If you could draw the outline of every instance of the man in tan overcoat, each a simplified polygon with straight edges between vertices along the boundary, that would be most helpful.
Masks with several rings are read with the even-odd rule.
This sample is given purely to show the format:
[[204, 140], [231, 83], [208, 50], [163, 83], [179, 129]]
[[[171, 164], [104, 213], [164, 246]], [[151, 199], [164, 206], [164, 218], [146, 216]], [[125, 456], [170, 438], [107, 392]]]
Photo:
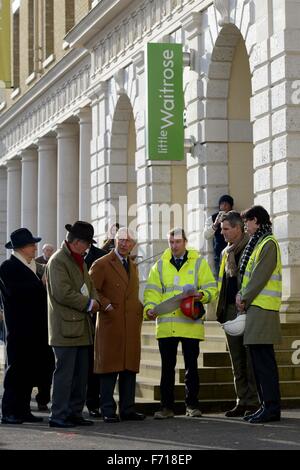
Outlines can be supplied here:
[[[91, 267], [90, 274], [97, 291], [101, 306], [96, 323], [94, 372], [101, 374], [100, 379], [101, 412], [105, 422], [112, 423], [122, 420], [141, 420], [146, 417], [142, 414], [135, 412], [135, 394], [136, 374], [139, 370], [141, 346], [141, 331], [143, 306], [138, 297], [139, 289], [138, 272], [136, 266], [130, 258], [129, 255], [135, 244], [134, 236], [129, 229], [123, 227], [116, 233], [116, 246], [109, 254], [96, 261]], [[117, 377], [119, 380], [119, 417], [116, 413], [116, 403], [113, 397]]]

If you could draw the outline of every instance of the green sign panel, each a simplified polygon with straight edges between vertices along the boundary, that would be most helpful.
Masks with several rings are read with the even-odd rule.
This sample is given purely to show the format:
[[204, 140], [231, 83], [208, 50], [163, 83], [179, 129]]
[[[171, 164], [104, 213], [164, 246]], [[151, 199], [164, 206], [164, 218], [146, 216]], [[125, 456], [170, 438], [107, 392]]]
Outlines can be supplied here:
[[182, 160], [184, 157], [184, 134], [183, 113], [184, 109], [183, 88], [183, 61], [182, 44], [147, 43], [147, 150], [148, 158], [152, 160]]

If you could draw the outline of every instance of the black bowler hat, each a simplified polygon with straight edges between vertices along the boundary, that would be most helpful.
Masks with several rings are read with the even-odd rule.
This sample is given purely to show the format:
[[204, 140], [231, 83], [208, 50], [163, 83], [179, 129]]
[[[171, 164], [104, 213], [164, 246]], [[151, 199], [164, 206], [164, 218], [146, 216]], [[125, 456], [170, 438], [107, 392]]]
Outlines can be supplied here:
[[82, 221], [76, 221], [73, 225], [69, 224], [65, 225], [66, 230], [71, 233], [77, 238], [81, 240], [87, 241], [90, 243], [96, 243], [96, 241], [92, 239], [94, 235], [94, 230], [93, 226], [89, 223]]
[[21, 228], [12, 232], [10, 236], [10, 241], [5, 244], [5, 248], [10, 249], [20, 248], [30, 244], [37, 243], [41, 241], [41, 237], [33, 237], [32, 233], [26, 228]]

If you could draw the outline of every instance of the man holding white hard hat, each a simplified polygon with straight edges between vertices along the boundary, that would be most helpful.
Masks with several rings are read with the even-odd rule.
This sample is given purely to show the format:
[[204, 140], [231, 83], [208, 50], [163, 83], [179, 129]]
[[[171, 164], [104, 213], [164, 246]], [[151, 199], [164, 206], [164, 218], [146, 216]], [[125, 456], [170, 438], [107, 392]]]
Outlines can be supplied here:
[[239, 315], [237, 318], [237, 310], [235, 304], [236, 296], [240, 286], [238, 271], [242, 253], [248, 242], [249, 237], [244, 232], [244, 223], [238, 212], [234, 211], [229, 211], [221, 217], [221, 225], [222, 233], [228, 245], [222, 252], [218, 283], [219, 292], [219, 296], [216, 314], [219, 322], [223, 324], [226, 335], [232, 366], [236, 396], [236, 403], [235, 407], [225, 413], [225, 417], [240, 417], [249, 414], [257, 409], [258, 399], [255, 381], [249, 353], [243, 344], [243, 333], [245, 325], [245, 315]]

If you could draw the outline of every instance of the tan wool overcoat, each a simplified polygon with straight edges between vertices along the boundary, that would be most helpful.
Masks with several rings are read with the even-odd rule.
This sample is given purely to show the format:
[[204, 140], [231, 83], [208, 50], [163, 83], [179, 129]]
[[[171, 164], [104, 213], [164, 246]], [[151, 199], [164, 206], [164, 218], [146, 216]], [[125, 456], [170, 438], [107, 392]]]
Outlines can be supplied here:
[[[130, 260], [129, 276], [117, 255], [112, 251], [107, 255], [95, 261], [90, 270], [90, 274], [94, 285], [97, 290], [101, 308], [97, 315], [96, 329], [95, 334], [95, 346], [94, 373], [104, 373], [119, 372], [125, 370], [139, 372], [141, 345], [141, 331], [143, 306], [138, 297], [139, 289], [139, 282], [137, 268], [135, 264]], [[105, 311], [105, 309], [110, 303], [113, 307], [113, 311]]]

